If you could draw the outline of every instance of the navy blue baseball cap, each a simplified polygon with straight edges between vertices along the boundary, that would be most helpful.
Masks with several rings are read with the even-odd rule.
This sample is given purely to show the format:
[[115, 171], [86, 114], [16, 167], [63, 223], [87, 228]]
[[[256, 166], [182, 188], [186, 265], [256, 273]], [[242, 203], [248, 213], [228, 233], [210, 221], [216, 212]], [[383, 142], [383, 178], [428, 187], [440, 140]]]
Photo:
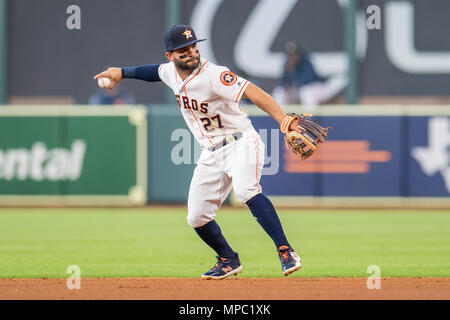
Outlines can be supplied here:
[[175, 25], [170, 29], [169, 29], [164, 38], [165, 48], [166, 46], [166, 52], [170, 52], [187, 46], [207, 39], [197, 39], [193, 29], [187, 25]]

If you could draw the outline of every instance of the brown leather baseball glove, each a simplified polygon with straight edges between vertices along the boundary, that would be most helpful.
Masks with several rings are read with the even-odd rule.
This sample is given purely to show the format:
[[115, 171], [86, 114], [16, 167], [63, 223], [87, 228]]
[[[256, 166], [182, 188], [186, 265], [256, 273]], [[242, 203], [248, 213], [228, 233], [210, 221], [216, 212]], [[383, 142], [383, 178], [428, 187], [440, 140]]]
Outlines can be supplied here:
[[[315, 122], [310, 118], [313, 114], [302, 114], [288, 113], [283, 120], [281, 126], [282, 133], [285, 134], [285, 141], [287, 148], [292, 150], [299, 155], [302, 160], [309, 158], [317, 149], [320, 143], [324, 143], [328, 133], [329, 126], [325, 128]], [[291, 125], [294, 122], [296, 130], [290, 129]]]

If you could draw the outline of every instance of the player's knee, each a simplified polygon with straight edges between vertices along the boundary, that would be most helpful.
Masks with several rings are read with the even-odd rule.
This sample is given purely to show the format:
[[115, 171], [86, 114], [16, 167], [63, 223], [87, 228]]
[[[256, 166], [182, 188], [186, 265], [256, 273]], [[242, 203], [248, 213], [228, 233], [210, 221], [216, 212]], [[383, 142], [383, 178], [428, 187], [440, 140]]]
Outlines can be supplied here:
[[187, 222], [189, 226], [190, 224], [190, 226], [195, 228], [194, 225], [195, 225], [195, 221], [191, 218], [188, 216], [187, 217]]
[[200, 227], [206, 224], [212, 220], [213, 220], [213, 217], [203, 214], [193, 214], [189, 213], [187, 217], [187, 222], [191, 227], [196, 228]]
[[258, 186], [252, 186], [250, 187], [235, 187], [234, 189], [234, 193], [241, 203], [245, 203], [255, 196], [260, 193]]
[[187, 221], [188, 225], [189, 225], [194, 228], [200, 227], [198, 226], [199, 222], [197, 218], [195, 217], [193, 217], [189, 215], [187, 217]]

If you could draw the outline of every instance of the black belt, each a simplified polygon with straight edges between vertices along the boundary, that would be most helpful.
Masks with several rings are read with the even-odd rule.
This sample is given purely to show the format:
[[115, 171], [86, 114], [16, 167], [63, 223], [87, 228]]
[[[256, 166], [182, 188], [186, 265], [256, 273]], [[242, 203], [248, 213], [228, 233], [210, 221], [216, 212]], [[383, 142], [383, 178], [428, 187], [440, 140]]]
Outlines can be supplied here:
[[209, 147], [208, 150], [212, 152], [215, 151], [228, 144], [238, 140], [242, 137], [242, 132], [238, 132], [231, 135], [225, 137], [222, 141], [222, 142], [215, 146]]

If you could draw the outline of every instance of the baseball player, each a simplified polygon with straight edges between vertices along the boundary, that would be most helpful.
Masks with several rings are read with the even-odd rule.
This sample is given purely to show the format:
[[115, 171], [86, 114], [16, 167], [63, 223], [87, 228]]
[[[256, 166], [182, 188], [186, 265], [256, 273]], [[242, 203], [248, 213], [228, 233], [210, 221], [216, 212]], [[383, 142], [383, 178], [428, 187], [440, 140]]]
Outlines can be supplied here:
[[[255, 218], [275, 244], [281, 264], [283, 273], [287, 276], [301, 268], [301, 260], [287, 240], [276, 212], [271, 202], [262, 192], [260, 181], [264, 160], [264, 143], [239, 105], [241, 98], [246, 97], [276, 120], [281, 125], [286, 115], [272, 97], [255, 85], [231, 72], [228, 68], [216, 65], [200, 56], [196, 43], [207, 39], [197, 39], [193, 29], [187, 25], [175, 25], [166, 34], [164, 39], [167, 58], [170, 62], [133, 67], [111, 68], [96, 75], [94, 79], [104, 77], [110, 79], [110, 90], [123, 79], [138, 79], [151, 82], [162, 81], [172, 89], [181, 112], [189, 128], [203, 149], [194, 171], [189, 191], [187, 220], [202, 240], [217, 253], [217, 263], [209, 270], [202, 275], [202, 279], [222, 279], [242, 272], [242, 267], [238, 254], [230, 247], [215, 220], [215, 215], [232, 188], [239, 200], [247, 205]], [[288, 127], [295, 131], [295, 120]]]

